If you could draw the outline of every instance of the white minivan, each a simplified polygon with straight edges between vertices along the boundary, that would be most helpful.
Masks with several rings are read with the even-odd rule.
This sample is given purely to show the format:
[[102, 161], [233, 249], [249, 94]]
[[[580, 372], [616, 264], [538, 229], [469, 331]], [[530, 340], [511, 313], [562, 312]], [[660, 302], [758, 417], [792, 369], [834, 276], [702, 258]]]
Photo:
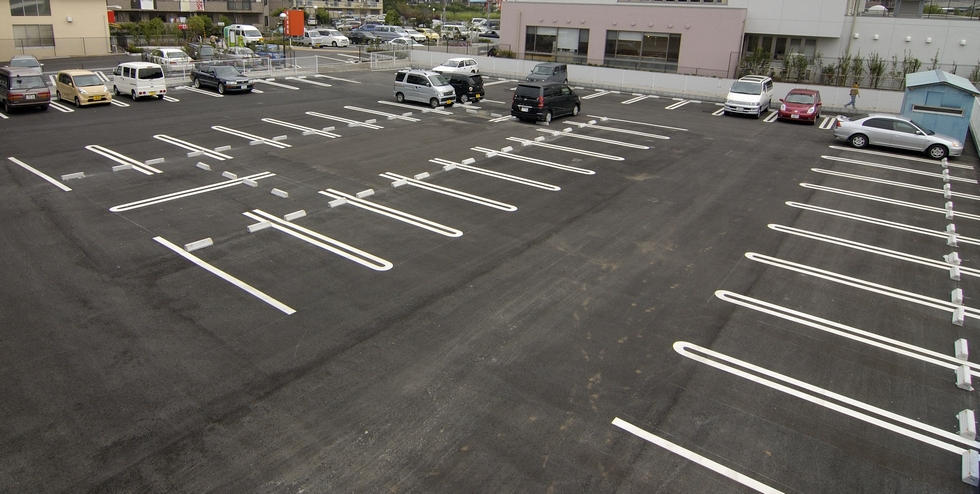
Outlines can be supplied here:
[[723, 111], [724, 115], [737, 114], [745, 114], [754, 115], [758, 120], [764, 112], [770, 110], [775, 85], [770, 77], [758, 75], [747, 75], [737, 80], [732, 86], [727, 96]]
[[163, 70], [159, 64], [146, 62], [125, 62], [118, 65], [113, 71], [112, 87], [115, 95], [126, 94], [130, 95], [134, 101], [142, 97], [156, 97], [162, 100], [167, 91], [165, 78]]

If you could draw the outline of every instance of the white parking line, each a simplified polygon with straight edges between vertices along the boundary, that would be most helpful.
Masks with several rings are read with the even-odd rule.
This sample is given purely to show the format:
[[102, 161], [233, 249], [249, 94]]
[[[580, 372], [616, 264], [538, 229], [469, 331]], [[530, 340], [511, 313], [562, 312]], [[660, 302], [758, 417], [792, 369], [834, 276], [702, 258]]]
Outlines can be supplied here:
[[237, 287], [288, 315], [295, 313], [296, 311], [288, 306], [269, 296], [259, 290], [204, 261], [191, 253], [159, 236], [156, 236], [154, 240], [188, 260]]
[[607, 94], [616, 93], [618, 94], [618, 91], [600, 90], [596, 88], [595, 93], [581, 97], [582, 100], [596, 98]]
[[[935, 173], [916, 170], [911, 168], [894, 166], [833, 156], [824, 155], [820, 157], [827, 160], [878, 168], [926, 176], [938, 179], [942, 179], [945, 177], [940, 173]], [[977, 184], [977, 180], [950, 176], [947, 178], [951, 181], [958, 181], [973, 184]]]
[[259, 94], [264, 94], [264, 91], [257, 89], [256, 89], [253, 87], [252, 93]]
[[409, 224], [428, 230], [441, 235], [454, 238], [462, 236], [463, 232], [457, 229], [443, 225], [438, 223], [369, 201], [332, 189], [324, 190], [317, 193], [336, 199], [345, 199], [347, 203], [359, 208], [379, 214]]
[[362, 122], [340, 117], [309, 111], [304, 113], [316, 117], [346, 123], [350, 127], [363, 127], [376, 130], [385, 128], [379, 125]]
[[778, 111], [771, 111], [771, 113], [763, 119], [763, 122], [767, 123], [771, 123], [777, 120], [778, 116]]
[[819, 128], [823, 130], [828, 130], [832, 128], [836, 119], [835, 117], [824, 117], [820, 124], [819, 123]]
[[721, 108], [711, 113], [712, 116], [720, 116], [724, 115], [724, 108]]
[[[871, 177], [816, 168], [811, 168], [811, 171], [838, 177], [888, 185], [939, 194], [943, 194], [947, 191], [941, 188], [928, 187], [907, 183], [881, 179]], [[948, 196], [980, 201], [980, 196], [950, 191]]]
[[922, 361], [950, 370], [954, 370], [958, 367], [965, 365], [969, 367], [972, 375], [980, 377], [980, 365], [917, 346], [832, 321], [824, 319], [788, 308], [724, 290], [717, 290], [715, 296], [724, 301], [789, 321], [868, 345], [877, 348]]
[[[887, 157], [896, 159], [921, 162], [938, 166], [942, 163], [937, 160], [920, 157], [890, 153], [879, 151], [834, 145], [830, 145], [829, 148], [832, 149]], [[969, 165], [963, 165], [952, 163], [947, 163], [947, 167], [954, 167], [968, 169], [973, 169], [973, 167]]]
[[[419, 122], [421, 119], [405, 115], [386, 112], [352, 106], [344, 106], [345, 109], [353, 110], [385, 117], [389, 120], [403, 120], [411, 122]], [[379, 103], [384, 103], [379, 101]]]
[[376, 271], [386, 271], [392, 268], [393, 264], [381, 258], [291, 222], [287, 221], [258, 209], [255, 209], [251, 212], [245, 212], [244, 215], [257, 221], [269, 221], [272, 228], [304, 241]]
[[454, 113], [446, 110], [442, 107], [433, 108], [429, 107], [422, 107], [414, 105], [383, 100], [379, 100], [378, 103], [380, 104], [405, 108], [413, 110], [418, 110], [424, 113], [433, 113], [445, 115], [453, 115]]
[[212, 97], [220, 98], [225, 96], [216, 92], [208, 90], [201, 88], [197, 88], [190, 86], [178, 86], [173, 89], [175, 89], [193, 92], [206, 95]]
[[514, 119], [515, 118], [510, 115], [506, 115], [490, 119], [489, 121], [493, 123], [497, 123], [507, 121]]
[[474, 147], [470, 150], [486, 153], [488, 157], [495, 156], [558, 169], [565, 171], [587, 175], [594, 175], [595, 171], [586, 169], [557, 163], [534, 158], [527, 157], [505, 151], [501, 151], [480, 147]]
[[540, 129], [539, 127], [538, 131], [548, 133], [555, 137], [569, 137], [615, 145], [637, 149], [641, 149], [646, 150], [650, 149], [649, 146], [643, 145], [639, 145], [626, 142], [585, 135], [580, 134], [576, 134], [572, 132], [554, 131], [547, 129]]
[[443, 166], [451, 166], [451, 169], [457, 169], [466, 171], [525, 185], [552, 191], [561, 191], [560, 187], [550, 184], [508, 174], [455, 162], [441, 158], [429, 159], [429, 161]]
[[[980, 448], [980, 443], [967, 439], [956, 434], [853, 399], [770, 370], [688, 342], [676, 341], [672, 348], [680, 355], [739, 377], [818, 405], [882, 428], [959, 455], [967, 451], [965, 446]], [[919, 430], [917, 431], [894, 424], [896, 423]], [[929, 434], [943, 439], [939, 440]]]
[[181, 101], [179, 99], [172, 97], [168, 95], [164, 95], [164, 101], [170, 102], [172, 103]]
[[[362, 83], [359, 81], [330, 76], [322, 74], [315, 74], [314, 77], [340, 81], [358, 84]], [[345, 56], [349, 56], [347, 55], [342, 55]]]
[[484, 87], [489, 86], [508, 83], [517, 82], [516, 80], [506, 79], [502, 79], [497, 81], [491, 82], [484, 82]]
[[640, 136], [649, 138], [658, 139], [669, 140], [670, 137], [662, 135], [648, 133], [627, 129], [623, 129], [604, 126], [592, 123], [581, 123], [570, 121], [565, 122], [571, 125], [576, 125], [582, 128], [588, 128], [595, 129]]
[[55, 108], [55, 109], [64, 113], [69, 113], [74, 112], [74, 109], [67, 107], [67, 106], [60, 103], [54, 102], [56, 101], [52, 101], [49, 103], [51, 107]]
[[617, 156], [580, 149], [545, 143], [540, 141], [526, 139], [515, 137], [508, 137], [507, 140], [520, 143], [523, 146], [536, 146], [549, 149], [562, 151], [609, 160], [618, 161], [624, 161], [624, 158]]
[[[895, 229], [932, 237], [936, 237], [946, 239], [950, 235], [944, 231], [932, 230], [912, 225], [904, 224], [856, 214], [843, 211], [800, 203], [791, 201], [784, 203], [789, 206], [809, 211], [843, 218]], [[959, 244], [980, 245], [980, 238], [975, 238], [957, 234], [956, 239]]]
[[62, 184], [55, 179], [49, 176], [25, 163], [13, 157], [8, 157], [8, 160], [20, 166], [52, 184], [64, 191], [71, 191], [72, 189]]
[[[799, 184], [805, 188], [873, 201], [922, 211], [945, 215], [949, 214], [946, 209], [938, 207], [930, 206], [878, 196], [818, 185], [806, 183]], [[969, 220], [980, 221], [980, 215], [962, 212], [952, 211], [952, 215], [956, 218], [971, 219]]]
[[335, 138], [342, 137], [338, 134], [328, 132], [292, 123], [270, 118], [262, 118], [261, 121], [302, 131], [304, 135], [313, 134], [331, 138]]
[[9, 117], [8, 116], [1, 112], [0, 113], [0, 119], [9, 119]]
[[123, 165], [129, 165], [135, 170], [148, 175], [164, 173], [155, 167], [148, 165], [143, 162], [127, 156], [113, 150], [97, 145], [89, 145], [84, 148]]
[[720, 464], [703, 456], [641, 429], [616, 417], [611, 424], [645, 440], [717, 473], [729, 478], [758, 492], [765, 494], [781, 494], [783, 492], [750, 478], [743, 474]]
[[671, 130], [684, 131], [688, 131], [688, 129], [645, 122], [628, 120], [620, 119], [616, 118], [593, 115], [586, 115], [591, 118], [596, 118], [603, 122], [620, 122], [632, 124], [637, 125], [654, 127], [666, 129]]
[[117, 99], [113, 99], [109, 102], [114, 106], [121, 107], [128, 107], [131, 105], [129, 104], [121, 101]]
[[286, 81], [287, 80], [306, 83], [323, 87], [332, 87], [332, 84], [324, 83], [307, 79], [305, 76], [300, 76], [292, 77], [294, 76], [285, 77]]
[[137, 209], [144, 207], [171, 201], [204, 193], [210, 192], [242, 184], [244, 180], [252, 180], [256, 181], [275, 176], [275, 174], [270, 172], [263, 172], [255, 174], [186, 190], [185, 190], [145, 199], [112, 207], [109, 210], [116, 213]]
[[938, 299], [878, 284], [832, 272], [752, 252], [747, 252], [744, 257], [760, 263], [837, 283], [873, 293], [952, 313], [958, 308], [964, 310], [964, 316], [980, 319], [980, 309], [970, 307], [954, 303], [949, 300]]
[[515, 211], [519, 208], [515, 206], [465, 192], [424, 182], [408, 177], [389, 172], [378, 175], [396, 181], [400, 181], [404, 180], [406, 184], [473, 203], [509, 212]]
[[259, 83], [270, 85], [287, 89], [294, 90], [299, 90], [299, 87], [289, 85], [276, 82], [273, 80], [263, 79], [255, 79], [254, 82]]
[[634, 93], [635, 97], [621, 102], [623, 104], [630, 104], [641, 101], [648, 98], [657, 99], [660, 97], [656, 95], [646, 95]]
[[102, 71], [95, 71], [95, 73], [102, 81], [107, 83], [111, 81], [110, 80]]
[[[664, 108], [667, 110], [674, 110], [691, 103], [700, 103], [694, 100], [690, 100], [680, 99], [681, 100]], [[676, 100], [679, 98], [672, 98]]]
[[153, 136], [154, 138], [177, 146], [192, 151], [190, 154], [200, 153], [201, 154], [217, 160], [223, 161], [227, 159], [233, 159], [233, 157], [186, 141], [163, 134], [158, 134]]
[[280, 140], [266, 138], [234, 129], [222, 126], [212, 126], [211, 128], [214, 130], [247, 139], [252, 143], [257, 143], [269, 145], [281, 149], [292, 147], [291, 145], [280, 141]]

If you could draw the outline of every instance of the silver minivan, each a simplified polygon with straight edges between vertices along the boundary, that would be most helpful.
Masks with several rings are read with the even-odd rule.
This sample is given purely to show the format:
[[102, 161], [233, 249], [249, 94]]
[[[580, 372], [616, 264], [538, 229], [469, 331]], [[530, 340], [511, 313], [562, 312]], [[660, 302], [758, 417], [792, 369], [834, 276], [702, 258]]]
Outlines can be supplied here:
[[446, 78], [437, 72], [421, 70], [403, 69], [396, 72], [393, 90], [395, 98], [398, 102], [413, 101], [427, 103], [433, 108], [440, 106], [451, 106], [455, 101], [455, 90]]

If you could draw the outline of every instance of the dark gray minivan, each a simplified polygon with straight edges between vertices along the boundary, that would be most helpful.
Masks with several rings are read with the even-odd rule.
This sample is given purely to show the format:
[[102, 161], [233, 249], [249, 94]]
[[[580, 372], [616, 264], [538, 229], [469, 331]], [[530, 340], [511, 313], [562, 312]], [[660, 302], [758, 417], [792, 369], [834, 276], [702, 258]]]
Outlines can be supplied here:
[[512, 102], [511, 115], [521, 120], [535, 120], [550, 123], [553, 117], [568, 115], [577, 115], [580, 110], [580, 98], [569, 86], [560, 83], [540, 82], [523, 82], [518, 84], [514, 94]]
[[533, 81], [548, 82], [567, 83], [567, 64], [561, 63], [546, 62], [538, 64], [533, 68], [530, 74], [526, 77], [526, 81], [533, 82]]
[[10, 113], [13, 108], [38, 108], [43, 111], [48, 109], [50, 101], [51, 91], [40, 74], [32, 67], [1, 67], [0, 72], [0, 101], [5, 113]]

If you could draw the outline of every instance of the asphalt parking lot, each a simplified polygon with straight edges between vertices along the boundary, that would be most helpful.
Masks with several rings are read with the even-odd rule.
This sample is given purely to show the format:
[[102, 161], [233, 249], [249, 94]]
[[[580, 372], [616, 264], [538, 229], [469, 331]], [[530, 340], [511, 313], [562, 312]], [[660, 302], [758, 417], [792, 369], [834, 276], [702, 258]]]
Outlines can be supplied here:
[[[513, 81], [488, 77], [485, 101], [438, 110], [394, 103], [391, 71], [353, 72], [259, 83], [256, 94], [227, 94], [174, 87], [165, 100], [116, 100], [123, 105], [16, 112], [0, 119], [4, 165], [0, 170], [3, 273], [0, 361], [0, 492], [189, 492], [978, 492], [961, 480], [961, 454], [980, 445], [959, 435], [958, 412], [977, 409], [976, 393], [957, 388], [956, 367], [980, 377], [980, 365], [954, 358], [954, 340], [971, 338], [978, 325], [980, 206], [975, 148], [944, 166], [923, 156], [884, 149], [856, 150], [833, 138], [827, 119], [813, 126], [719, 115], [717, 104], [583, 89], [582, 114], [541, 125], [508, 119]], [[958, 281], [951, 278], [952, 252], [962, 259]], [[962, 304], [950, 300], [962, 288]]]

